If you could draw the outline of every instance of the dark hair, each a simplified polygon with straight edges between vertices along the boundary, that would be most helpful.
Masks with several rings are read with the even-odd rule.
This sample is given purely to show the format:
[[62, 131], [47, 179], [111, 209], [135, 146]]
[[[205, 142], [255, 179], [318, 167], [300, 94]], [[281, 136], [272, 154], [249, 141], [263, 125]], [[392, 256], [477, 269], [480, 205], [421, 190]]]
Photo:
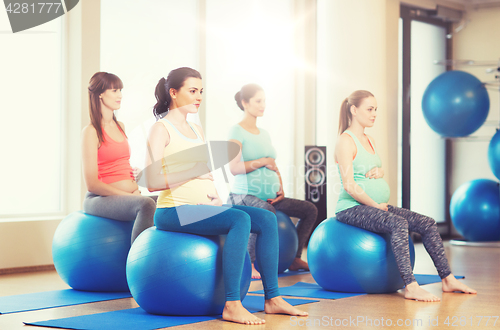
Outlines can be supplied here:
[[[104, 139], [101, 124], [102, 117], [100, 95], [109, 89], [123, 89], [123, 83], [119, 77], [113, 74], [105, 72], [97, 72], [90, 79], [88, 88], [89, 96], [89, 111], [91, 123], [96, 130], [98, 138], [100, 143], [104, 143]], [[121, 131], [125, 134], [121, 128], [114, 114], [113, 115], [113, 119]]]
[[173, 70], [168, 74], [167, 79], [163, 78], [160, 79], [155, 89], [155, 95], [157, 102], [153, 108], [153, 113], [156, 118], [164, 117], [161, 115], [165, 113], [169, 110], [171, 103], [170, 89], [172, 88], [178, 90], [182, 87], [186, 79], [190, 77], [202, 79], [201, 75], [198, 71], [188, 67], [182, 67]]
[[370, 97], [375, 97], [371, 92], [364, 90], [358, 90], [353, 92], [350, 96], [343, 100], [340, 110], [339, 123], [339, 129], [338, 134], [342, 134], [352, 123], [352, 114], [350, 110], [351, 105], [358, 107], [364, 99]]
[[249, 102], [250, 99], [255, 96], [255, 94], [259, 91], [263, 91], [262, 87], [256, 84], [247, 84], [242, 87], [235, 95], [235, 99], [239, 108], [244, 111], [243, 103], [242, 105], [242, 100]]

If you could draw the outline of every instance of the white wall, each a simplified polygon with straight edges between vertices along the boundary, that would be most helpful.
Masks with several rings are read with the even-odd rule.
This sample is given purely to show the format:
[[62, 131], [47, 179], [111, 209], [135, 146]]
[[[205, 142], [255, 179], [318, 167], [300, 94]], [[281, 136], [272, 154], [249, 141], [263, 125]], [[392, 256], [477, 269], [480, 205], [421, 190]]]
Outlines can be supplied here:
[[[65, 41], [68, 45], [66, 56], [64, 83], [66, 90], [63, 106], [66, 137], [64, 152], [65, 161], [64, 166], [64, 175], [67, 194], [63, 198], [64, 208], [67, 214], [80, 209], [85, 190], [81, 173], [80, 156], [80, 131], [88, 122], [88, 107], [87, 88], [89, 77], [99, 69], [99, 17], [100, 0], [81, 1], [75, 8], [65, 15], [67, 30]], [[51, 254], [52, 238], [61, 218], [51, 218], [44, 220], [34, 217], [34, 221], [0, 222], [0, 269], [46, 265], [53, 263]], [[36, 198], [36, 194], [43, 193], [43, 187], [30, 187], [27, 182], [27, 197]]]
[[[455, 139], [452, 143], [452, 161], [453, 165], [450, 190], [454, 192], [461, 184], [474, 179], [485, 178], [497, 181], [488, 164], [488, 147], [490, 139], [495, 134], [495, 130], [498, 126], [500, 109], [499, 102], [500, 92], [492, 90], [488, 90], [490, 98], [490, 111], [487, 120], [493, 122], [493, 125], [484, 125], [472, 135], [478, 137], [477, 139]], [[500, 25], [498, 21], [500, 14], [500, 7], [477, 9], [470, 9], [465, 16], [470, 22], [459, 32], [453, 35], [453, 58], [457, 59], [498, 62], [500, 58]], [[486, 67], [458, 66], [456, 69], [468, 72], [474, 75], [482, 81], [490, 81], [494, 79], [494, 75], [485, 73]]]

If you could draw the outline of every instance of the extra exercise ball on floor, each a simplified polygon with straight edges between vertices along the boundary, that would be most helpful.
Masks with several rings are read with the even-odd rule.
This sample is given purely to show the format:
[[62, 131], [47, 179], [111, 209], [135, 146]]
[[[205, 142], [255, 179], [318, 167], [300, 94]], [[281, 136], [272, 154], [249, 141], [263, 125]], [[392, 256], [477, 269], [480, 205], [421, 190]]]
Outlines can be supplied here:
[[500, 241], [500, 195], [498, 182], [486, 179], [477, 179], [462, 184], [453, 194], [450, 205], [450, 213], [453, 224], [459, 233], [466, 239], [473, 242], [480, 241]]
[[[225, 302], [225, 290], [223, 280], [222, 255], [224, 237], [218, 236], [204, 236], [159, 230], [153, 227], [142, 232], [134, 242], [129, 254], [127, 262], [127, 277], [131, 293], [138, 304], [149, 313], [161, 315], [177, 315], [181, 316], [196, 315], [218, 315], [222, 313]], [[247, 252], [240, 287], [240, 298], [244, 298], [250, 285], [251, 275], [251, 262]]]
[[466, 72], [460, 71], [448, 71], [438, 76], [429, 84], [424, 93], [422, 101], [423, 114], [428, 125], [436, 132], [442, 136], [447, 137], [459, 137], [469, 135], [477, 130], [484, 122], [488, 115], [490, 103], [488, 93], [482, 82], [474, 76]]
[[500, 179], [500, 130], [497, 130], [497, 131], [493, 137], [490, 141], [488, 149], [488, 158], [490, 167], [495, 176], [499, 179]]
[[[326, 290], [340, 292], [363, 293], [387, 293], [394, 292], [404, 287], [404, 282], [401, 278], [391, 246], [389, 234], [378, 234], [353, 226], [342, 223], [332, 217], [320, 223], [311, 236], [308, 247], [307, 257], [311, 273], [315, 281]], [[412, 269], [415, 261], [415, 255], [413, 243], [409, 237], [410, 256]]]
[[94, 216], [79, 211], [70, 214], [59, 224], [54, 235], [52, 246], [52, 254], [55, 267], [59, 275], [68, 285], [77, 290], [88, 291], [113, 292], [124, 292], [129, 291], [126, 276], [126, 260], [130, 248], [131, 234], [134, 222], [120, 221]]
[[[298, 236], [297, 231], [295, 225], [292, 221], [289, 216], [284, 213], [280, 211], [276, 211], [277, 222], [278, 226], [279, 250], [278, 273], [283, 273], [290, 267], [294, 260], [296, 256], [298, 248]], [[259, 270], [257, 263], [255, 263], [256, 269]]]

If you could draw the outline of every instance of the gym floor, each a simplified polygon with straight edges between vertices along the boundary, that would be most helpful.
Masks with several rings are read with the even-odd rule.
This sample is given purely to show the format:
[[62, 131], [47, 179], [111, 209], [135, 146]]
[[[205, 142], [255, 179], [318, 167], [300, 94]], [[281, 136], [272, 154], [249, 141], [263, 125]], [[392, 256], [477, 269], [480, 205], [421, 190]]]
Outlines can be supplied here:
[[[300, 319], [301, 324], [285, 315], [268, 315], [261, 313], [256, 314], [266, 320], [265, 329], [285, 329], [298, 328], [319, 329], [325, 328], [346, 329], [373, 329], [383, 320], [385, 325], [390, 318], [393, 327], [409, 329], [448, 329], [452, 327], [466, 329], [500, 328], [500, 320], [490, 319], [486, 326], [487, 316], [500, 316], [500, 248], [490, 247], [474, 247], [454, 246], [445, 241], [446, 252], [454, 274], [465, 276], [464, 282], [478, 291], [478, 295], [471, 295], [441, 292], [441, 283], [425, 285], [424, 288], [442, 298], [441, 303], [428, 303], [405, 300], [402, 293], [367, 295], [336, 300], [326, 300], [322, 298], [319, 302], [298, 306], [309, 313], [309, 317]], [[23, 322], [30, 322], [132, 308], [138, 306], [132, 298], [28, 312], [0, 315], [0, 330], [35, 329], [44, 329], [40, 327], [23, 326]], [[65, 289], [69, 287], [60, 279], [55, 271], [0, 275], [0, 296], [12, 295], [44, 291]], [[437, 274], [434, 267], [422, 244], [415, 244], [416, 255], [415, 274]], [[177, 329], [222, 329], [227, 330], [248, 328], [248, 326], [217, 320], [175, 327]], [[279, 278], [280, 287], [292, 285], [299, 281], [315, 283], [310, 274]], [[261, 281], [253, 281], [249, 291], [262, 289]], [[348, 321], [340, 322], [351, 319], [361, 320], [358, 325], [346, 325]], [[263, 328], [263, 326], [252, 326], [252, 328]]]

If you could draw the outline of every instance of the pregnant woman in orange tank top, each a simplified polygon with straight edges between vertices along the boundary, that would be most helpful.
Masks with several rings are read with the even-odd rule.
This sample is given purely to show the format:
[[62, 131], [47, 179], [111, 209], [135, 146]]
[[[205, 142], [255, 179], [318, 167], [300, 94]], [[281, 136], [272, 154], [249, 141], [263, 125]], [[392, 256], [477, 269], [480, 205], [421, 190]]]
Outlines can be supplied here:
[[133, 171], [130, 165], [130, 151], [128, 141], [124, 131], [123, 123], [117, 121], [114, 111], [120, 109], [121, 104], [123, 83], [116, 75], [104, 72], [97, 72], [91, 79], [88, 87], [89, 97], [89, 108], [91, 123], [82, 130], [82, 163], [85, 182], [88, 190], [83, 205], [83, 209], [85, 213], [121, 221], [135, 221], [131, 238], [131, 242], [144, 230], [153, 226], [153, 219], [156, 206], [153, 198], [142, 196], [138, 188]]

